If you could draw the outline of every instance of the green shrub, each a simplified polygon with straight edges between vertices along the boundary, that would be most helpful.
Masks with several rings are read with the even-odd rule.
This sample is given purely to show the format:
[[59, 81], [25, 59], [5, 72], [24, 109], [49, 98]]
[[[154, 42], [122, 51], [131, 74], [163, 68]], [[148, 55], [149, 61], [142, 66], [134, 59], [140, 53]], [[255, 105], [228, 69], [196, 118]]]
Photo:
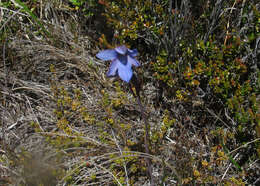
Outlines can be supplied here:
[[[125, 43], [130, 46], [137, 47], [141, 54], [141, 59], [144, 60], [144, 67], [146, 71], [145, 81], [158, 83], [162, 86], [158, 87], [163, 90], [158, 96], [165, 96], [169, 99], [177, 99], [181, 105], [192, 105], [199, 100], [204, 104], [199, 106], [202, 112], [197, 112], [197, 115], [193, 115], [198, 125], [202, 124], [200, 119], [205, 116], [210, 122], [212, 115], [206, 116], [209, 109], [216, 113], [223, 113], [219, 117], [222, 119], [216, 122], [216, 126], [227, 128], [234, 134], [235, 138], [227, 140], [228, 148], [231, 149], [256, 139], [259, 135], [259, 104], [256, 97], [259, 93], [259, 70], [256, 66], [257, 60], [257, 38], [259, 38], [259, 10], [257, 10], [255, 1], [251, 2], [234, 1], [227, 1], [220, 3], [206, 2], [202, 5], [197, 7], [200, 11], [196, 13], [193, 12], [194, 4], [185, 3], [173, 5], [168, 0], [154, 1], [111, 1], [107, 0], [104, 15], [107, 19], [107, 23], [114, 29], [114, 44], [121, 43]], [[240, 158], [239, 164], [242, 165], [259, 151], [259, 143], [257, 142], [247, 148], [254, 153], [250, 154], [242, 154], [243, 158]], [[154, 142], [159, 139], [158, 132], [154, 132]], [[238, 11], [231, 11], [228, 7], [235, 7]], [[191, 107], [188, 113], [194, 113]], [[230, 141], [235, 141], [235, 145], [231, 145]], [[169, 104], [167, 109], [172, 109]]]

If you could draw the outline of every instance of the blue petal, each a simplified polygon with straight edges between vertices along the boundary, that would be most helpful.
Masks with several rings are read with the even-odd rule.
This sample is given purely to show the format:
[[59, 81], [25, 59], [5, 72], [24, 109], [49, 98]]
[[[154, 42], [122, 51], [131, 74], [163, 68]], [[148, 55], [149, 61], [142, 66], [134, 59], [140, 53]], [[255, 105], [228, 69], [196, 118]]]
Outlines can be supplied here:
[[117, 52], [120, 54], [125, 55], [128, 49], [125, 45], [121, 45], [123, 46], [116, 47], [115, 50]]
[[121, 63], [117, 60], [113, 60], [110, 65], [109, 70], [107, 73], [107, 75], [108, 77], [113, 76], [115, 76], [117, 73], [118, 67], [118, 63]]
[[117, 52], [113, 49], [110, 49], [101, 51], [97, 54], [96, 53], [96, 57], [102, 60], [112, 60], [116, 58], [117, 56]]
[[126, 82], [129, 83], [129, 82], [132, 77], [133, 73], [130, 65], [124, 65], [120, 63], [118, 63], [118, 74], [121, 79]]
[[140, 66], [140, 63], [134, 58], [130, 56], [126, 56], [128, 57], [127, 60], [128, 58], [128, 63], [130, 63], [132, 65], [137, 67]]
[[128, 49], [128, 54], [133, 57], [135, 57], [139, 54], [138, 53], [137, 49], [133, 49], [133, 50]]

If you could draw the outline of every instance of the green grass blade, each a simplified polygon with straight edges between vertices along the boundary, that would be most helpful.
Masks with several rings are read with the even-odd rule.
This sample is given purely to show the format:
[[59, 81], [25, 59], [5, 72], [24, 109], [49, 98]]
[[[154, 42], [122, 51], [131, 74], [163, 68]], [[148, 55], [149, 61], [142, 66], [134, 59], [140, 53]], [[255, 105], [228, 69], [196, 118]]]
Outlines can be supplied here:
[[49, 38], [51, 38], [51, 34], [45, 29], [43, 25], [39, 20], [36, 15], [32, 13], [32, 12], [24, 3], [19, 0], [13, 0], [24, 9], [24, 11], [28, 13], [31, 17], [43, 31]]
[[227, 147], [225, 145], [223, 141], [222, 144], [221, 144], [225, 153], [228, 157], [229, 159], [236, 168], [240, 171], [242, 171], [242, 168], [240, 166], [229, 153], [229, 151]]

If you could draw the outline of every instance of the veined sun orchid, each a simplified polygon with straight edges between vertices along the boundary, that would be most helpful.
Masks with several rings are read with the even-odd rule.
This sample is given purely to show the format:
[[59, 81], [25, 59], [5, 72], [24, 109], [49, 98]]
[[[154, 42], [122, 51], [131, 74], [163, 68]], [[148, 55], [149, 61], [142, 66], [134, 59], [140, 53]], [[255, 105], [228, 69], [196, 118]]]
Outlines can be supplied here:
[[141, 65], [140, 64], [135, 58], [138, 54], [137, 50], [136, 49], [132, 50], [129, 49], [124, 45], [120, 46], [119, 46], [114, 49], [109, 49], [101, 51], [96, 55], [96, 57], [102, 60], [107, 61], [105, 60], [110, 60], [112, 61], [110, 65], [109, 70], [107, 73], [108, 78], [109, 77], [119, 75], [120, 78], [124, 81], [128, 83], [131, 79], [133, 75], [132, 66], [132, 65], [137, 67]]

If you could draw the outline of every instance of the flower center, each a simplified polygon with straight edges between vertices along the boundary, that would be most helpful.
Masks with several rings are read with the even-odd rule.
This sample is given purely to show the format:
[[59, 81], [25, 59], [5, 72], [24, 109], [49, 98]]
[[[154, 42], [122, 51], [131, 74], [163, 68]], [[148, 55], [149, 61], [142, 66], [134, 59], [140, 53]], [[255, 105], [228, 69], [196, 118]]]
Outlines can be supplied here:
[[118, 60], [123, 64], [126, 65], [127, 63], [127, 55], [123, 55], [118, 53], [117, 56]]

